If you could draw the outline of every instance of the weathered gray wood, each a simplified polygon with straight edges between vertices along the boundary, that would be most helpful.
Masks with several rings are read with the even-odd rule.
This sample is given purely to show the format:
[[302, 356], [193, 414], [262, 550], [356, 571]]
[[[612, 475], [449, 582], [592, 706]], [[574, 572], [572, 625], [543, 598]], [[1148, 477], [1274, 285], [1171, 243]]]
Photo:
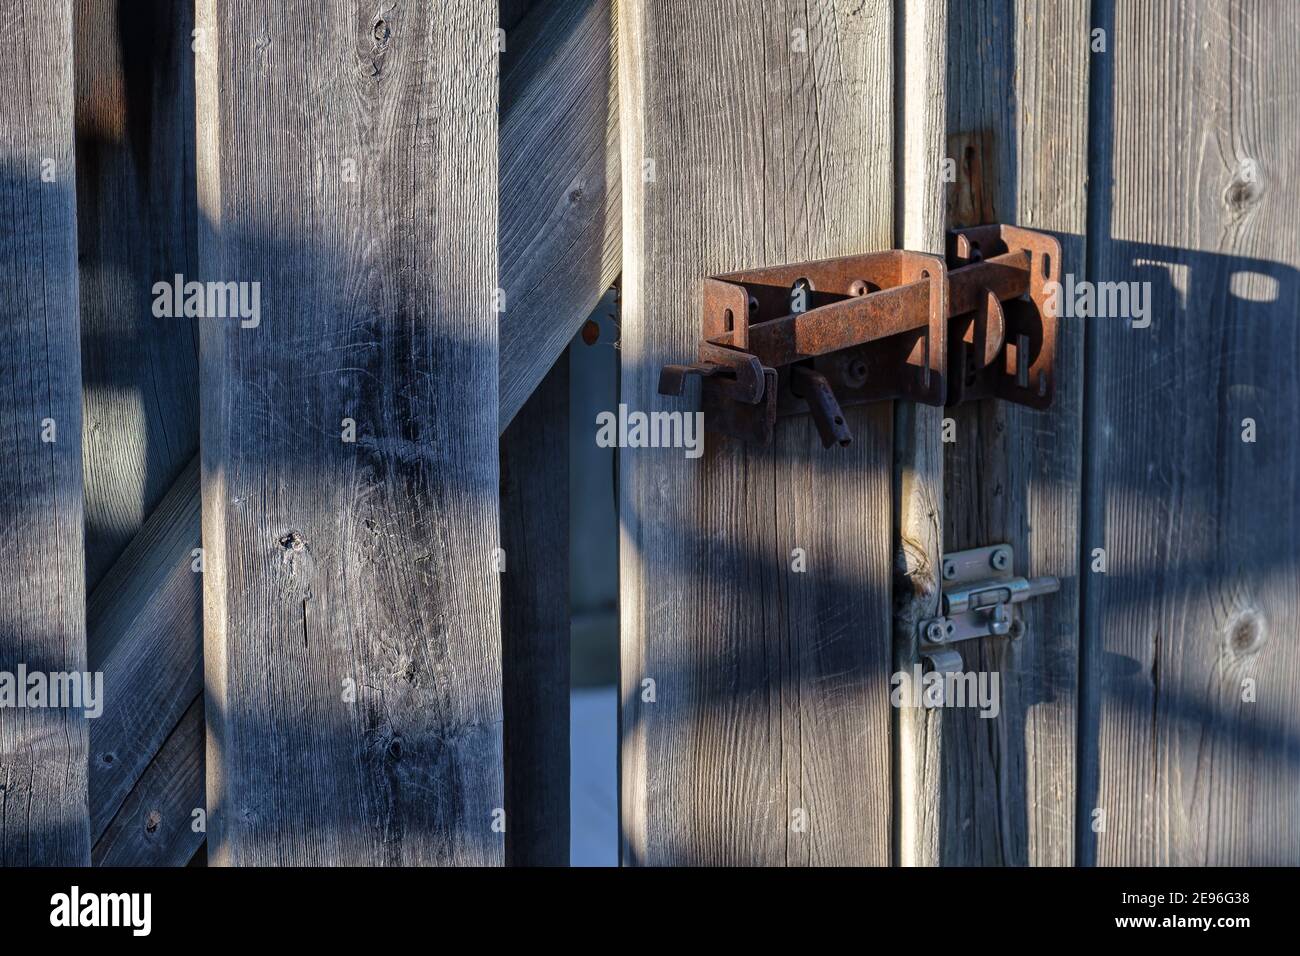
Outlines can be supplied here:
[[[1300, 444], [1293, 419], [1300, 402], [1300, 216], [1300, 135], [1294, 108], [1300, 97], [1300, 6], [1288, 3], [1234, 4], [1196, 1], [1121, 5], [1106, 23], [1110, 52], [1096, 59], [1098, 103], [1092, 118], [1089, 277], [1101, 281], [1151, 281], [1151, 326], [1133, 329], [1121, 318], [1090, 319], [1086, 554], [1104, 547], [1108, 569], [1085, 579], [1083, 771], [1079, 806], [1080, 862], [1104, 864], [1295, 864], [1300, 861], [1300, 702], [1294, 690], [1300, 677], [1298, 557]], [[1243, 442], [1243, 419], [1256, 422], [1257, 441]], [[1254, 703], [1242, 700], [1248, 678], [1256, 682]]]
[[[162, 548], [156, 554], [135, 547], [132, 560], [122, 559], [91, 599], [91, 653], [108, 658], [108, 646], [131, 677], [126, 683], [109, 680], [109, 710], [92, 728], [91, 787], [92, 833], [98, 838], [131, 791], [161, 780], [157, 774], [143, 775], [189, 701], [199, 658], [196, 650], [191, 666], [182, 655], [188, 645], [201, 646], [201, 616], [196, 578], [189, 573], [190, 551], [199, 546], [197, 476], [189, 481], [183, 472], [156, 513], [152, 513], [139, 539]], [[501, 22], [510, 31], [509, 48], [522, 54], [538, 44], [552, 48], [568, 35], [569, 19], [550, 15], [532, 17], [516, 31], [523, 9]], [[137, 828], [116, 833], [111, 858], [120, 860], [130, 853], [154, 854], [148, 858], [171, 864], [179, 861], [157, 857], [159, 849], [186, 852], [189, 842], [160, 842], [153, 832]], [[551, 73], [538, 73], [547, 58], [533, 56], [522, 62], [506, 92], [512, 101], [539, 98], [531, 89], [553, 78]], [[185, 792], [193, 807], [203, 805], [202, 760], [189, 759], [168, 764], [190, 775], [183, 781], [167, 779], [166, 794]], [[143, 436], [152, 419], [119, 419], [118, 442], [152, 448]], [[83, 32], [112, 28], [96, 5], [79, 11]], [[165, 380], [159, 387], [166, 392], [175, 368], [152, 362], [135, 368], [143, 374], [160, 373]], [[139, 682], [149, 672], [139, 664], [162, 661], [172, 680]], [[110, 153], [125, 166], [118, 175], [137, 177], [131, 154]], [[188, 412], [182, 403], [158, 409], [161, 415], [173, 410], [180, 430]], [[155, 358], [174, 364], [189, 361], [184, 348]], [[194, 499], [188, 504], [173, 499], [179, 487], [190, 490]], [[189, 26], [173, 31], [189, 50]], [[110, 149], [109, 141], [89, 140], [83, 148]], [[115, 472], [115, 479], [127, 485], [132, 479], [130, 472]], [[118, 445], [107, 445], [104, 453], [110, 465]], [[106, 257], [114, 250], [102, 243], [95, 254]], [[88, 91], [98, 89], [105, 80], [86, 81]], [[203, 739], [183, 736], [176, 737], [203, 746]], [[117, 195], [103, 197], [103, 203], [121, 202]], [[147, 627], [132, 627], [134, 621], [151, 621]], [[154, 157], [164, 176], [163, 157]], [[145, 849], [127, 848], [132, 839]], [[134, 741], [129, 748], [119, 745], [123, 739]], [[594, 37], [580, 34], [589, 47]], [[111, 63], [120, 64], [114, 47]], [[104, 619], [102, 626], [92, 623], [97, 616]], [[507, 168], [515, 161], [501, 157]], [[154, 142], [141, 132], [140, 140]], [[155, 582], [156, 592], [144, 582]]]
[[[261, 282], [262, 322], [253, 330], [220, 319], [201, 322], [209, 855], [212, 863], [484, 864], [504, 858], [493, 812], [503, 808], [497, 503], [497, 185], [495, 3], [464, 0], [362, 13], [343, 1], [284, 4], [270, 22], [261, 3], [202, 0], [197, 16], [209, 50], [198, 55], [199, 197], [207, 220], [200, 247], [206, 277]], [[356, 422], [356, 442], [341, 441], [345, 417]]]
[[502, 652], [504, 769], [507, 818], [506, 862], [515, 866], [563, 866], [569, 863], [569, 696], [570, 674], [569, 583], [569, 359], [566, 351], [501, 438], [501, 537], [507, 565], [502, 578]]
[[194, 698], [141, 776], [137, 785], [122, 803], [93, 848], [92, 861], [96, 866], [186, 866], [205, 840], [202, 828], [196, 830], [195, 809], [202, 809], [204, 712], [202, 693]]
[[[938, 861], [948, 865], [1069, 865], [1073, 862], [1078, 631], [1078, 547], [1083, 361], [1082, 324], [1066, 318], [1058, 332], [1053, 406], [1044, 413], [993, 400], [951, 408], [955, 441], [944, 445], [944, 551], [951, 552], [1005, 542], [1014, 546], [1016, 574], [1057, 576], [1063, 581], [1060, 593], [1022, 605], [1018, 612], [1028, 629], [1023, 640], [989, 639], [960, 646], [965, 669], [999, 674], [1000, 708], [997, 718], [983, 718], [974, 708], [943, 711], [944, 755], [938, 801], [941, 823]], [[948, 20], [947, 111], [948, 151], [957, 166], [957, 181], [949, 186], [948, 224], [957, 226], [1000, 221], [1050, 231], [1061, 241], [1063, 272], [1083, 273], [1086, 193], [1089, 3], [1081, 0], [1042, 5], [1021, 0], [988, 0], [951, 6]]]
[[84, 446], [87, 588], [91, 592], [198, 450], [197, 340], [192, 319], [153, 316], [153, 283], [181, 274], [194, 277], [196, 230], [194, 147], [193, 6], [171, 0], [77, 0], [75, 11], [77, 193], [81, 276], [80, 290], [85, 429]]
[[[891, 516], [893, 559], [893, 658], [895, 673], [912, 673], [919, 664], [918, 622], [935, 614], [939, 607], [943, 509], [943, 456], [940, 444], [942, 409], [900, 400], [894, 404]], [[900, 17], [895, 27], [902, 59], [897, 66], [899, 93], [894, 105], [900, 150], [895, 238], [903, 249], [943, 253], [942, 186], [937, 152], [942, 148], [945, 105], [946, 3], [941, 0], [913, 0], [898, 6]], [[937, 859], [941, 825], [936, 796], [943, 753], [937, 714], [920, 707], [904, 706], [895, 710], [893, 746], [896, 770], [894, 862], [906, 866], [932, 865]]]
[[[72, 4], [64, 0], [43, 5], [38, 27], [26, 31], [0, 65], [0, 293], [0, 442], [7, 458], [0, 472], [0, 670], [16, 679], [20, 664], [31, 674], [86, 670], [81, 437], [81, 380], [77, 294], [77, 250], [73, 123]], [[85, 865], [89, 859], [86, 783], [86, 723], [81, 710], [0, 708], [0, 865]], [[5, 17], [21, 24], [25, 13], [10, 4]]]
[[[93, 593], [87, 609], [91, 669], [104, 673], [106, 702], [103, 714], [91, 723], [89, 778], [92, 840], [100, 840], [130, 794], [146, 784], [145, 773], [192, 704], [202, 693], [202, 578], [193, 568], [200, 535], [199, 462], [195, 457]], [[187, 780], [169, 779], [162, 781], [169, 792], [185, 793], [191, 808], [204, 806], [201, 753], [181, 761], [177, 768], [191, 771]], [[135, 837], [157, 847], [155, 837], [141, 830], [115, 837], [117, 858], [127, 853], [124, 843]], [[146, 790], [135, 802], [148, 802], [150, 795]], [[189, 858], [167, 861], [182, 866]], [[192, 741], [202, 749], [202, 735]]]
[[621, 232], [616, 92], [613, 80], [613, 17], [611, 0], [545, 0], [536, 4], [509, 40], [512, 52], [502, 79], [502, 113], [500, 133], [500, 270], [507, 301], [500, 317], [500, 391], [502, 431], [561, 354], [619, 272]]
[[[681, 449], [620, 450], [622, 673], [621, 813], [622, 855], [626, 863], [885, 863], [890, 845], [889, 566], [890, 417], [887, 405], [847, 409], [856, 440], [850, 448], [824, 452], [810, 419], [782, 422], [771, 450], [713, 439], [700, 460], [686, 459]], [[709, 2], [687, 4], [634, 2], [620, 6], [619, 45], [623, 188], [622, 400], [635, 410], [688, 410], [698, 405], [656, 394], [659, 367], [692, 357], [699, 337], [700, 278], [743, 267], [886, 248], [892, 246], [892, 112], [879, 106], [892, 87], [891, 2]], [[792, 549], [806, 550], [808, 572], [792, 572]]]

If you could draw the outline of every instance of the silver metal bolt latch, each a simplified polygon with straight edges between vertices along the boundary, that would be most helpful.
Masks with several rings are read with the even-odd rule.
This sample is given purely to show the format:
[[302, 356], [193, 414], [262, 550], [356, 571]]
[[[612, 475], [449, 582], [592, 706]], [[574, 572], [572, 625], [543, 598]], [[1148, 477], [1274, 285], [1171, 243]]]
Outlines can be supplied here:
[[1002, 544], [945, 555], [942, 566], [944, 585], [941, 616], [921, 622], [921, 655], [935, 668], [946, 670], [960, 666], [960, 658], [955, 652], [943, 650], [945, 646], [964, 640], [992, 636], [1008, 636], [1018, 640], [1025, 632], [1024, 621], [1014, 615], [1012, 606], [1032, 598], [1057, 592], [1060, 587], [1059, 578], [1048, 576], [1029, 578], [1014, 576], [1014, 553], [1010, 545]]

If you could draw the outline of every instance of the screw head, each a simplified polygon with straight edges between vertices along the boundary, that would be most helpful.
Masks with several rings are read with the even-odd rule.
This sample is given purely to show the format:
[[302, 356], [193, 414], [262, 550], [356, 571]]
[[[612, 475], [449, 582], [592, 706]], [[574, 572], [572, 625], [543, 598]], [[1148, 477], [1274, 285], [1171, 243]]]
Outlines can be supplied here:
[[955, 562], [949, 559], [945, 559], [942, 568], [942, 572], [944, 580], [951, 580], [955, 578], [957, 574], [957, 568]]
[[935, 620], [928, 623], [926, 630], [926, 635], [928, 642], [937, 644], [942, 643], [946, 636], [946, 630], [942, 621]]
[[846, 357], [841, 364], [841, 374], [844, 384], [850, 388], [859, 388], [866, 384], [868, 373], [866, 363], [859, 357]]
[[995, 570], [1002, 571], [1007, 570], [1010, 565], [1010, 552], [1005, 548], [998, 548], [992, 554], [990, 560], [991, 565]]

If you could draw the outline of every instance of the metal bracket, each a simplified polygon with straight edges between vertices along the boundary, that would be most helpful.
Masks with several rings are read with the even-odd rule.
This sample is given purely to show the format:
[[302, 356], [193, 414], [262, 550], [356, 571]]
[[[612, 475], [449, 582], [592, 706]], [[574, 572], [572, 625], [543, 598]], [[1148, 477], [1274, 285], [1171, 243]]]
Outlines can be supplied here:
[[1002, 544], [953, 553], [945, 556], [942, 564], [943, 584], [942, 615], [920, 622], [921, 655], [937, 670], [960, 669], [960, 657], [949, 646], [960, 641], [992, 636], [1007, 636], [1015, 640], [1024, 635], [1024, 621], [1013, 615], [1012, 606], [1032, 598], [1056, 592], [1061, 588], [1059, 578], [1048, 576], [1027, 579], [1013, 574], [1014, 554], [1011, 545]]
[[702, 334], [697, 363], [664, 366], [659, 385], [660, 394], [681, 395], [687, 375], [701, 376], [706, 429], [761, 443], [771, 443], [776, 417], [812, 414], [825, 447], [852, 443], [841, 407], [900, 398], [936, 406], [992, 396], [1036, 408], [1050, 406], [1057, 320], [1047, 306], [1046, 284], [1059, 278], [1059, 244], [1051, 236], [1011, 226], [988, 225], [953, 231], [947, 258], [897, 250], [735, 272], [704, 280]]

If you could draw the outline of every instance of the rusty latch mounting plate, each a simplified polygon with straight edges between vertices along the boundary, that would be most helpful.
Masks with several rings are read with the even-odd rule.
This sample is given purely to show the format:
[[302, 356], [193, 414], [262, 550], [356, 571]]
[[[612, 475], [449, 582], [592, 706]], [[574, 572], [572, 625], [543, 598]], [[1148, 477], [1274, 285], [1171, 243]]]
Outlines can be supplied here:
[[771, 442], [776, 417], [811, 413], [826, 447], [852, 441], [841, 407], [883, 400], [904, 399], [937, 406], [991, 396], [1039, 408], [1051, 404], [1056, 321], [1047, 308], [1046, 284], [1059, 276], [1059, 246], [1051, 236], [1010, 226], [990, 225], [954, 231], [946, 258], [898, 250], [734, 272], [704, 280], [701, 346], [697, 363], [664, 366], [659, 389], [662, 394], [681, 395], [687, 375], [700, 375], [706, 428], [760, 443]]

